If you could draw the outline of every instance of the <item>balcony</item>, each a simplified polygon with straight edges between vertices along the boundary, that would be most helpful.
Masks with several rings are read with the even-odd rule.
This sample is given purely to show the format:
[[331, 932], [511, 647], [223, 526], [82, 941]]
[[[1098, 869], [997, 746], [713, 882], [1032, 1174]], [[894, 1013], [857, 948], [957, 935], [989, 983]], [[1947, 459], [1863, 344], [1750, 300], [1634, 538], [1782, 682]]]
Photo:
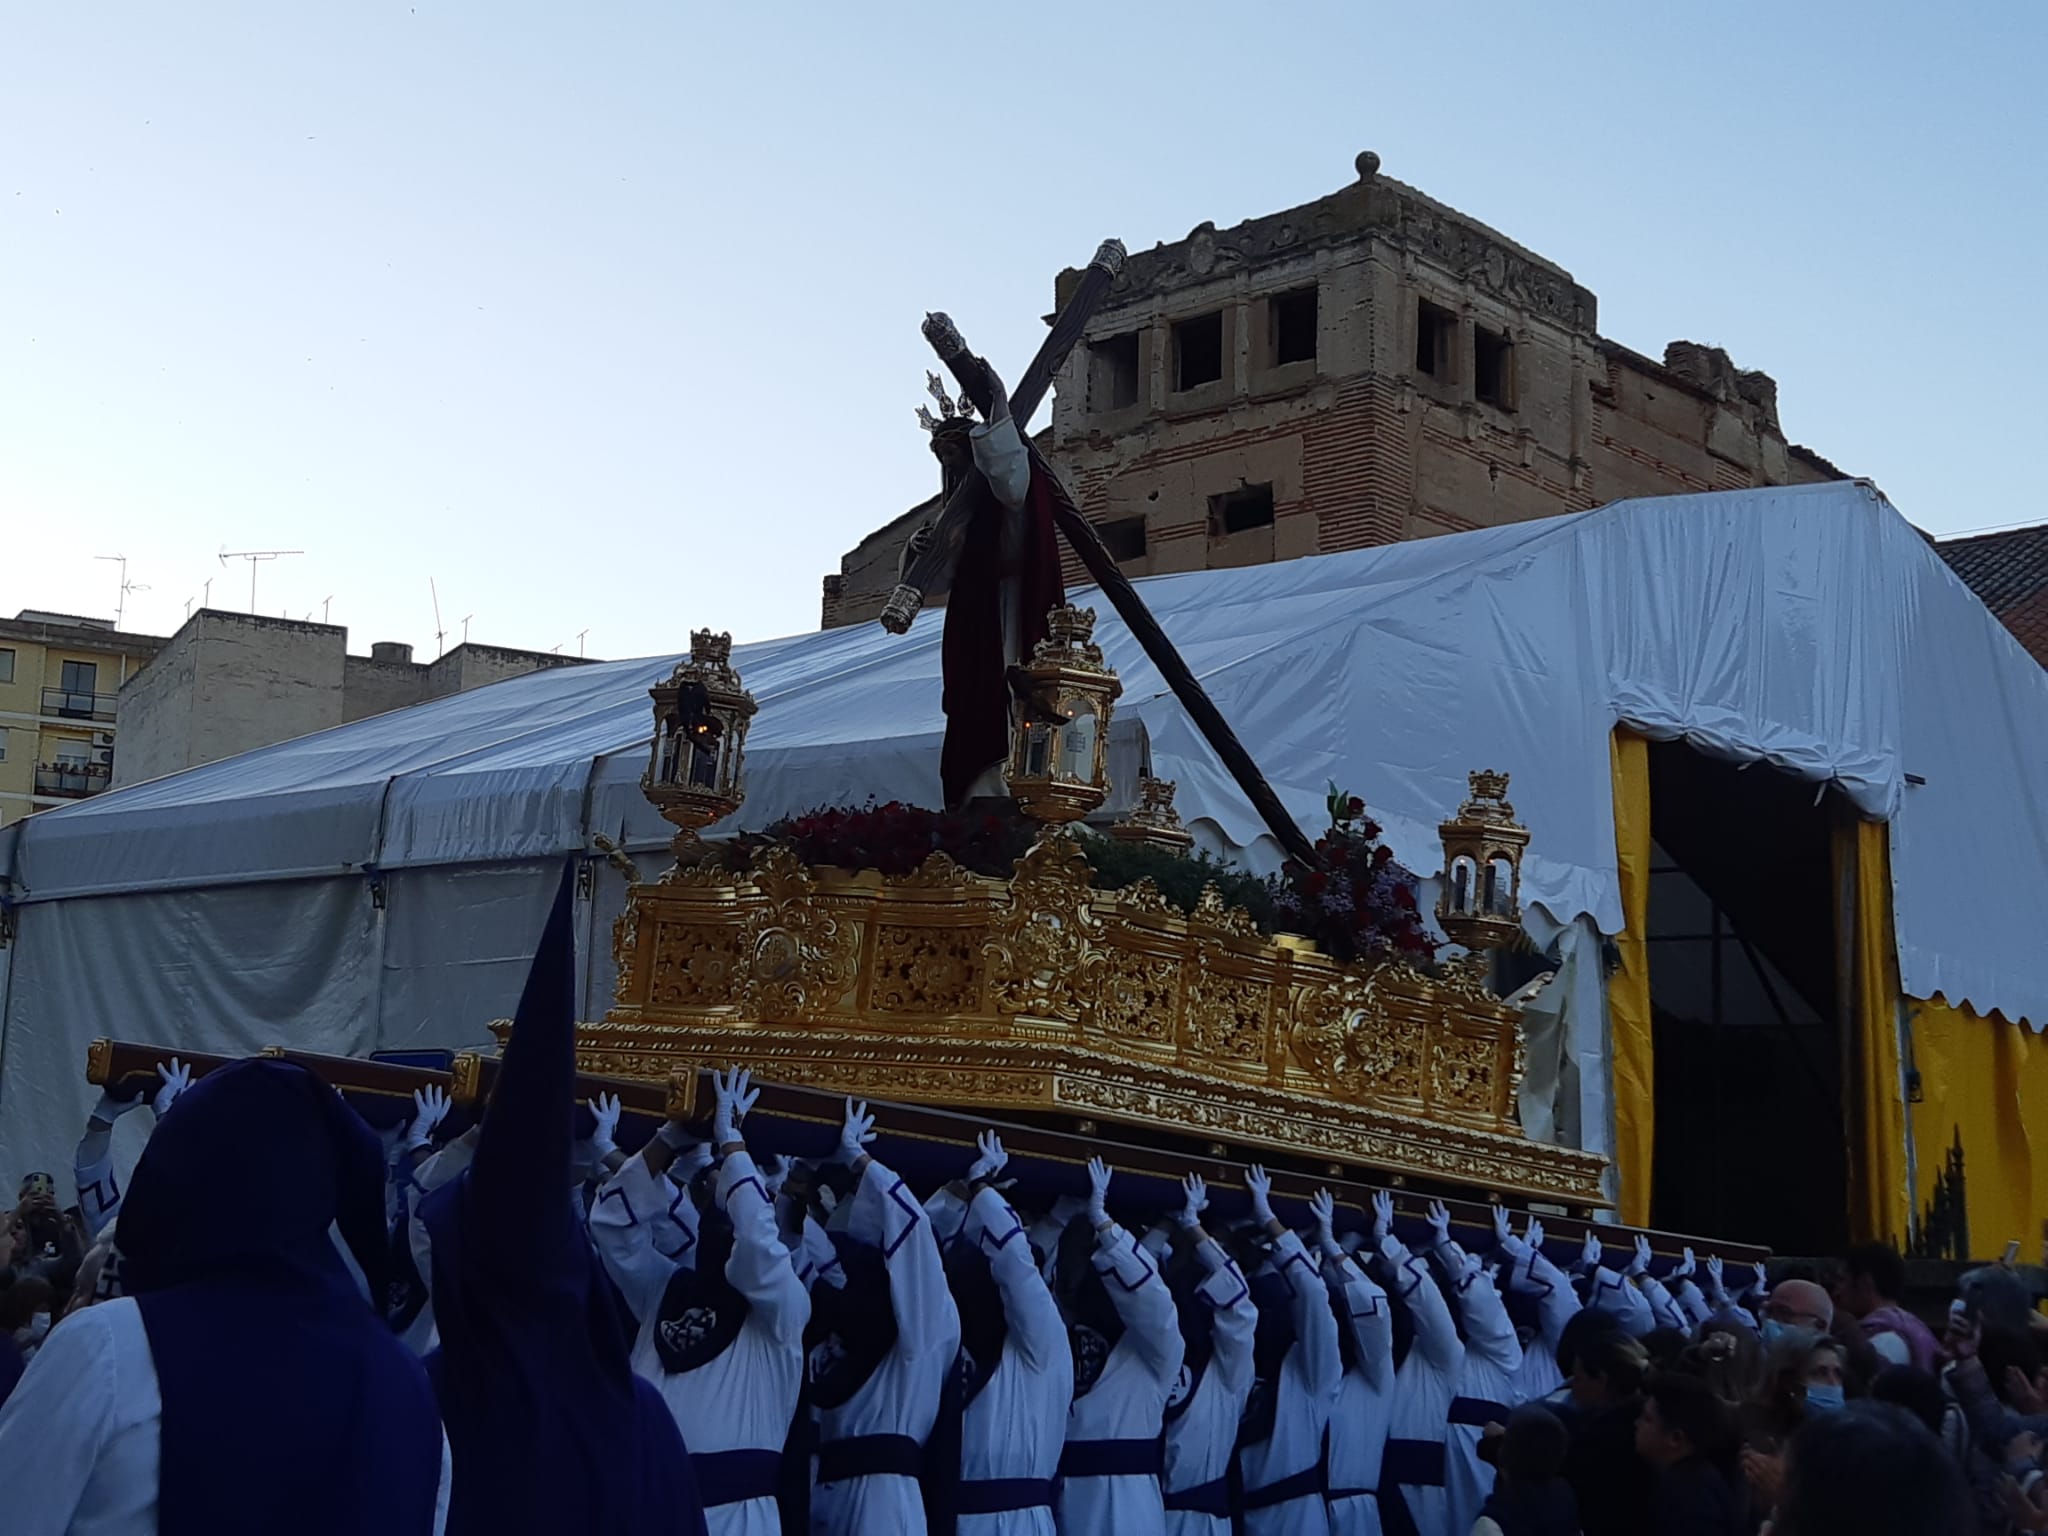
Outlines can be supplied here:
[[45, 688], [41, 689], [41, 712], [48, 717], [112, 722], [116, 716], [117, 696], [111, 694], [74, 692], [61, 688]]
[[109, 764], [60, 762], [37, 764], [34, 774], [34, 795], [61, 798], [85, 798], [104, 792], [110, 787], [111, 769]]

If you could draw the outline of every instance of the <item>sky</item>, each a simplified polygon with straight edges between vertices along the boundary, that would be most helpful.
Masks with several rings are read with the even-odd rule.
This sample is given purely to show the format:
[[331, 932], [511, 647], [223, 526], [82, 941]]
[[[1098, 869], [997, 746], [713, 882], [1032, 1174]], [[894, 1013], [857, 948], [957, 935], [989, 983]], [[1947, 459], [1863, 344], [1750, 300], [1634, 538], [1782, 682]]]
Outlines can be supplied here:
[[677, 652], [704, 625], [754, 640], [816, 627], [821, 579], [862, 535], [935, 488], [914, 412], [930, 358], [917, 321], [939, 308], [1012, 376], [1040, 339], [1055, 276], [1114, 234], [1135, 249], [1308, 201], [1352, 181], [1355, 154], [1566, 267], [1599, 296], [1601, 332], [1653, 357], [1674, 337], [1715, 343], [1777, 379], [1786, 434], [1878, 484], [1915, 523], [1940, 533], [2048, 520], [2030, 443], [2041, 440], [2048, 228], [2048, 5], [1685, 3], [1034, 4], [1005, 8], [448, 0], [148, 5], [10, 5], [0, 41], [0, 614], [27, 607], [113, 617], [126, 556], [125, 628], [169, 634], [193, 607], [249, 608], [251, 565], [221, 553], [296, 550], [255, 568], [258, 610], [348, 625], [351, 649], [409, 640], [423, 660], [461, 640], [610, 657]]

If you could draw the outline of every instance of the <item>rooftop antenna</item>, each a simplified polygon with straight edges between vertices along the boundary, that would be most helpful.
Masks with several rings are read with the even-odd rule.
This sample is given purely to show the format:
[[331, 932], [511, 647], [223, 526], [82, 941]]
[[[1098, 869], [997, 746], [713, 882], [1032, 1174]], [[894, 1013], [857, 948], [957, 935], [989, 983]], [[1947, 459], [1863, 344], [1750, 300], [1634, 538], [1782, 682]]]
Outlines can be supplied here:
[[323, 626], [329, 622], [329, 612], [332, 599], [331, 595], [323, 599], [321, 608], [322, 620]]
[[445, 653], [445, 634], [438, 608], [438, 594], [434, 579], [430, 575], [430, 594], [432, 598], [435, 626], [434, 632], [437, 643], [437, 659]]
[[461, 620], [462, 628], [462, 643], [465, 647], [469, 642], [469, 624], [474, 615], [465, 615]]
[[578, 631], [577, 636], [579, 648], [579, 657], [583, 657], [585, 654], [584, 640], [589, 632], [588, 628]]
[[93, 557], [97, 560], [117, 563], [119, 567], [119, 578], [115, 624], [116, 631], [122, 629], [127, 595], [132, 592], [145, 592], [151, 590], [149, 585], [132, 582], [128, 579], [126, 570], [127, 562], [125, 555]]
[[261, 563], [289, 556], [297, 556], [305, 554], [303, 550], [271, 550], [228, 552], [223, 550], [219, 554], [220, 563], [225, 566], [230, 559], [243, 559], [250, 564], [251, 584], [249, 612], [253, 615], [257, 614], [256, 597], [256, 586], [257, 572]]

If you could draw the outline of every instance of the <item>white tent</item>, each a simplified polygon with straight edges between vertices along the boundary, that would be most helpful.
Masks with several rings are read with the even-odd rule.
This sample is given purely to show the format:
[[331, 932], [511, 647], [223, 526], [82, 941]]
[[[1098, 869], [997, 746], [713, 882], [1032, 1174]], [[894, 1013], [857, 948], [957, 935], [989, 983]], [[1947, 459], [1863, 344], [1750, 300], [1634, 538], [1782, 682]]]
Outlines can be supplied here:
[[[2048, 752], [2048, 678], [1874, 488], [1849, 482], [1635, 501], [1556, 519], [1260, 567], [1151, 578], [1144, 597], [1304, 828], [1320, 825], [1328, 781], [1365, 797], [1401, 860], [1426, 872], [1440, 863], [1435, 826], [1462, 799], [1468, 769], [1503, 768], [1534, 840], [1523, 883], [1538, 929], [1614, 933], [1621, 924], [1609, 766], [1615, 724], [1839, 787], [1867, 817], [1890, 822], [1899, 959], [1905, 991], [2048, 1024], [2048, 818], [2028, 790]], [[79, 1079], [85, 1043], [100, 1034], [234, 1051], [279, 1042], [334, 1052], [477, 1043], [512, 1003], [563, 856], [589, 854], [597, 834], [624, 841], [652, 869], [667, 833], [637, 789], [651, 721], [647, 688], [673, 668], [672, 657], [546, 671], [303, 738], [30, 818], [0, 834], [0, 884], [14, 936], [0, 952], [0, 1168], [60, 1167], [90, 1098]], [[733, 660], [762, 706], [750, 736], [747, 826], [822, 804], [885, 798], [937, 802], [940, 613], [897, 639], [870, 625], [738, 647]], [[1084, 591], [1156, 765], [1207, 845], [1269, 868], [1278, 855], [1254, 814], [1107, 605]], [[602, 1013], [612, 982], [606, 931], [624, 882], [593, 860], [585, 1012]], [[1586, 1144], [1604, 1147], [1602, 1072], [1586, 1071]], [[1600, 1030], [1582, 1020], [1570, 1049], [1597, 1070]]]

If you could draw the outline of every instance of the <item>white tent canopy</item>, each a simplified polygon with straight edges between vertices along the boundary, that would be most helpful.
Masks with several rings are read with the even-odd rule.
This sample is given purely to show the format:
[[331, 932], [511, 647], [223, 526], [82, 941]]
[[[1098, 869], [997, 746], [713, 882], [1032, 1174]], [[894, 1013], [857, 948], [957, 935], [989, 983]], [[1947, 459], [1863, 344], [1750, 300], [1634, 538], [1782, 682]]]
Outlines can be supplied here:
[[[1607, 743], [1615, 723], [1839, 787], [1866, 816], [1890, 821], [1900, 964], [1906, 991], [2048, 1024], [2048, 962], [2036, 958], [2048, 920], [2048, 822], [2028, 790], [2048, 751], [2048, 677], [1872, 487], [1846, 482], [1628, 502], [1563, 518], [1265, 566], [1149, 579], [1144, 598], [1305, 829], [1318, 827], [1328, 781], [1365, 797], [1401, 860], [1424, 872], [1440, 863], [1435, 830], [1479, 766], [1511, 771], [1515, 806], [1534, 834], [1523, 894], [1555, 922], [1621, 927]], [[50, 1164], [76, 1134], [83, 1044], [97, 1034], [186, 1040], [199, 1050], [291, 1042], [340, 1051], [472, 1042], [510, 1003], [562, 855], [589, 851], [600, 834], [652, 852], [668, 833], [638, 792], [651, 719], [647, 689], [673, 668], [675, 657], [550, 670], [310, 736], [36, 816], [0, 835], [0, 879], [18, 934], [0, 958], [0, 1167], [34, 1152]], [[872, 624], [736, 648], [734, 662], [762, 706], [749, 739], [747, 826], [822, 804], [894, 798], [937, 803], [940, 613], [898, 639]], [[1102, 612], [1097, 634], [1149, 734], [1155, 772], [1178, 781], [1180, 808], [1211, 847], [1270, 868], [1278, 850], [1139, 648], [1094, 593], [1079, 593]], [[599, 943], [585, 1006], [601, 1012], [611, 975]], [[589, 917], [592, 937], [620, 894], [606, 869]]]

